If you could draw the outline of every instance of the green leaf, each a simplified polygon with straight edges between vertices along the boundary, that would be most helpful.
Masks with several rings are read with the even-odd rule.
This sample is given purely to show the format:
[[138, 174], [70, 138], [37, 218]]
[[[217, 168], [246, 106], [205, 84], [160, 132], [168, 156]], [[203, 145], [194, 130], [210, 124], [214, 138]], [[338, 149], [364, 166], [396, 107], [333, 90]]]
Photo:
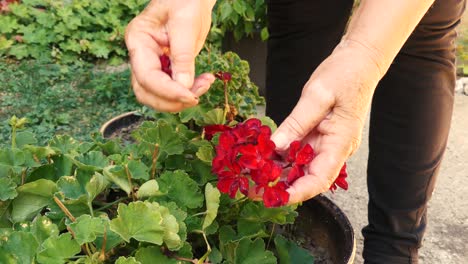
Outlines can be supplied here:
[[226, 20], [226, 18], [230, 16], [233, 11], [233, 9], [231, 5], [228, 1], [224, 1], [220, 7], [220, 9], [221, 15], [220, 13], [221, 20]]
[[205, 115], [203, 121], [203, 125], [209, 125], [220, 124], [224, 124], [225, 122], [224, 112], [222, 109], [218, 108], [208, 111]]
[[57, 226], [50, 219], [45, 216], [40, 216], [35, 218], [30, 227], [30, 231], [34, 236], [39, 243], [42, 244], [47, 238], [57, 236], [59, 235], [59, 230]]
[[[109, 226], [110, 222], [107, 224], [106, 231], [106, 236], [105, 251], [108, 252], [114, 248], [124, 242], [123, 241], [123, 240], [120, 235], [119, 235], [111, 230]], [[102, 249], [104, 241], [104, 236], [98, 236], [95, 241], [95, 242], [97, 248]]]
[[46, 164], [39, 167], [33, 169], [26, 179], [26, 182], [31, 182], [36, 181], [40, 179], [45, 179], [53, 181], [57, 181], [59, 178], [56, 174], [55, 166], [54, 165], [56, 164]]
[[77, 199], [81, 196], [85, 194], [85, 191], [76, 178], [77, 177], [71, 176], [62, 176], [57, 182], [57, 186], [60, 192], [62, 192], [66, 198], [73, 199]]
[[16, 57], [16, 59], [20, 60], [28, 57], [29, 53], [28, 50], [28, 46], [24, 44], [18, 44], [10, 47], [9, 55]]
[[1, 241], [2, 234], [1, 229], [3, 228], [7, 228], [8, 230], [11, 226], [10, 217], [10, 210], [11, 200], [5, 202], [1, 201], [0, 202], [0, 239]]
[[[77, 199], [65, 199], [59, 195], [57, 196], [73, 216], [77, 217], [83, 214], [89, 214], [89, 208], [87, 203], [87, 199], [86, 195], [82, 195]], [[65, 217], [67, 217], [57, 204], [53, 200], [48, 206], [48, 212], [46, 212], [46, 216], [53, 220], [61, 221]]]
[[246, 10], [246, 2], [238, 0], [234, 0], [233, 3], [233, 9], [239, 14], [243, 16]]
[[250, 238], [257, 237], [266, 237], [270, 235], [265, 232], [265, 223], [253, 222], [242, 219], [239, 219], [237, 223], [237, 229], [239, 238], [240, 237], [252, 237]]
[[88, 203], [91, 203], [99, 194], [105, 190], [109, 183], [107, 179], [101, 174], [96, 172], [89, 181], [86, 185], [85, 187], [88, 197]]
[[211, 172], [211, 166], [204, 162], [200, 160], [193, 160], [189, 162], [191, 166], [193, 171], [191, 173], [192, 179], [193, 179], [201, 186], [205, 185], [208, 181], [213, 181], [217, 179], [215, 175]]
[[57, 191], [57, 187], [55, 183], [49, 180], [40, 179], [36, 181], [25, 184], [17, 188], [18, 197], [13, 200], [12, 207], [11, 217], [13, 222], [17, 222], [31, 219], [35, 215], [39, 212], [46, 206], [49, 204], [53, 195]]
[[83, 170], [94, 171], [99, 171], [103, 169], [104, 167], [108, 165], [108, 161], [107, 159], [102, 152], [98, 151], [91, 151], [87, 153], [79, 156], [74, 159], [73, 160], [74, 164], [79, 168]]
[[116, 165], [118, 166], [111, 166], [105, 167], [103, 171], [103, 175], [109, 180], [117, 185], [124, 191], [128, 194], [130, 194], [132, 187], [130, 184], [124, 167], [120, 165]]
[[262, 125], [264, 125], [268, 126], [271, 130], [273, 132], [277, 129], [277, 125], [276, 124], [270, 117], [265, 116], [257, 118], [261, 121]]
[[201, 160], [209, 164], [211, 164], [212, 161], [214, 157], [214, 150], [212, 146], [210, 145], [208, 146], [204, 146], [200, 147], [196, 154], [197, 157]]
[[20, 166], [24, 164], [25, 162], [25, 156], [24, 152], [18, 149], [0, 149], [0, 164], [2, 164], [14, 167]]
[[[16, 261], [11, 263], [34, 263], [35, 255], [39, 245], [34, 236], [30, 233], [25, 232], [21, 231], [17, 231], [12, 233], [11, 233], [1, 247], [4, 250], [9, 253], [14, 257]], [[0, 255], [2, 255], [1, 251]]]
[[148, 181], [141, 185], [137, 193], [138, 200], [139, 199], [155, 196], [163, 195], [159, 190], [159, 186], [156, 180], [153, 179], [153, 180]]
[[162, 174], [158, 180], [159, 185], [161, 192], [166, 193], [168, 197], [181, 207], [184, 208], [188, 208], [192, 209], [201, 207], [203, 204], [203, 197], [197, 183], [192, 179], [189, 176], [186, 172], [179, 170], [173, 172], [167, 171]]
[[163, 220], [162, 224], [164, 228], [164, 235], [163, 240], [169, 250], [176, 250], [180, 249], [183, 245], [183, 240], [182, 242], [181, 238], [178, 233], [179, 231], [179, 225], [177, 219], [174, 215], [172, 215], [170, 211], [167, 207], [161, 206], [159, 206], [159, 209], [163, 218]]
[[150, 176], [149, 172], [149, 168], [143, 163], [141, 161], [131, 160], [130, 160], [127, 165], [130, 172], [132, 178], [134, 179], [138, 179], [149, 180]]
[[[250, 239], [242, 239], [239, 244], [236, 251], [236, 259], [235, 264], [256, 264], [260, 263], [265, 264], [276, 264], [277, 262], [276, 258], [272, 252], [265, 249], [265, 245], [263, 239], [257, 239], [252, 242]], [[303, 262], [296, 262], [299, 263], [305, 263]]]
[[91, 53], [97, 57], [99, 58], [103, 58], [107, 59], [111, 50], [110, 43], [101, 40], [97, 40], [89, 43], [89, 48]]
[[127, 258], [122, 256], [120, 257], [116, 260], [115, 264], [143, 264], [139, 261], [138, 261], [133, 257], [131, 257]]
[[55, 137], [49, 142], [50, 147], [51, 147], [59, 151], [64, 154], [75, 154], [79, 146], [79, 142], [67, 135], [59, 135]]
[[92, 217], [89, 215], [83, 215], [77, 218], [76, 217], [76, 222], [71, 223], [69, 226], [75, 234], [75, 240], [81, 245], [85, 243], [92, 242], [96, 240], [97, 236], [102, 236], [106, 229], [106, 224], [110, 221], [104, 218], [98, 217]]
[[3, 178], [0, 178], [0, 201], [4, 201], [15, 198], [18, 194], [16, 190], [16, 186], [18, 186], [9, 178], [5, 178], [7, 177]]
[[72, 174], [73, 162], [70, 158], [64, 155], [60, 155], [52, 157], [53, 163], [56, 173], [56, 177], [67, 176], [71, 175]]
[[186, 123], [190, 121], [191, 120], [195, 120], [195, 121], [199, 120], [202, 115], [203, 117], [204, 112], [205, 112], [201, 107], [197, 105], [197, 106], [185, 109], [179, 113], [180, 120], [182, 123]]
[[241, 212], [240, 219], [243, 219], [252, 222], [260, 223], [265, 222], [271, 222], [279, 224], [289, 224], [294, 222], [297, 213], [292, 206], [286, 206], [274, 208], [267, 208], [261, 203], [253, 203], [253, 202], [245, 205]]
[[265, 27], [261, 30], [260, 34], [261, 38], [262, 41], [266, 41], [269, 37], [269, 34], [268, 29], [269, 28]]
[[161, 212], [150, 203], [146, 201], [144, 202], [138, 201], [127, 204], [119, 204], [118, 209], [118, 216], [114, 219], [111, 220], [110, 229], [120, 235], [125, 241], [129, 242], [130, 238], [159, 245], [162, 245], [165, 230], [161, 224], [163, 220]]
[[148, 247], [144, 248], [139, 248], [135, 255], [136, 260], [140, 262], [142, 264], [153, 264], [157, 263], [172, 264], [178, 264], [177, 260], [170, 258], [169, 258], [165, 255], [163, 253], [159, 247]]
[[37, 259], [38, 263], [45, 264], [62, 264], [66, 262], [70, 258], [77, 254], [81, 251], [80, 245], [74, 240], [72, 238], [70, 233], [66, 233], [56, 237], [57, 236], [47, 238], [42, 245], [42, 250], [37, 253]]
[[146, 129], [145, 133], [141, 137], [142, 140], [149, 143], [153, 146], [158, 145], [159, 152], [158, 155], [160, 157], [161, 153], [165, 153], [168, 155], [182, 154], [184, 149], [181, 139], [178, 133], [173, 129], [171, 125], [164, 120], [157, 120], [156, 127], [152, 128]]
[[37, 144], [37, 140], [32, 132], [26, 131], [21, 131], [16, 133], [16, 146], [19, 148], [21, 148], [26, 145], [30, 145]]
[[207, 183], [205, 189], [205, 195], [206, 205], [207, 209], [205, 219], [204, 219], [202, 228], [205, 229], [212, 224], [217, 215], [220, 201], [220, 195], [221, 195], [218, 189], [213, 187], [210, 183]]
[[282, 264], [308, 263], [314, 263], [314, 257], [307, 250], [300, 247], [296, 244], [286, 239], [282, 235], [277, 235], [274, 240], [279, 259], [279, 263]]

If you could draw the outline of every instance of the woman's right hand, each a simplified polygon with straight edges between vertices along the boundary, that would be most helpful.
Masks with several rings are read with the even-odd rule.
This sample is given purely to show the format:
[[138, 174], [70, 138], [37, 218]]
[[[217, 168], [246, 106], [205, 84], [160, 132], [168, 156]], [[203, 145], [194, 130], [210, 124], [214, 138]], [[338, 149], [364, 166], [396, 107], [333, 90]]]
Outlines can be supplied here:
[[[152, 0], [141, 14], [134, 18], [129, 24], [126, 31], [125, 40], [129, 52], [132, 74], [132, 84], [136, 97], [141, 103], [160, 111], [176, 112], [194, 106], [198, 103], [198, 97], [205, 93], [216, 78], [210, 73], [205, 73], [195, 78], [195, 58], [202, 48], [211, 25], [211, 12], [216, 0]], [[161, 70], [160, 56], [164, 54], [165, 50], [169, 50], [168, 55], [171, 61], [172, 77]]]

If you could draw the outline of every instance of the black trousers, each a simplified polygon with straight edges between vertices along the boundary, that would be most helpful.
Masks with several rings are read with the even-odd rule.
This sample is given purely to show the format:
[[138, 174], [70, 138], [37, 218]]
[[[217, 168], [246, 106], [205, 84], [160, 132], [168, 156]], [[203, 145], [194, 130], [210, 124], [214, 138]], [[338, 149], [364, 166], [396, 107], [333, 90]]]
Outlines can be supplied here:
[[[464, 0], [436, 0], [403, 47], [377, 88], [373, 98], [370, 121], [368, 172], [367, 179], [369, 196], [368, 213], [368, 224], [362, 231], [365, 240], [363, 255], [366, 263], [417, 263], [417, 254], [426, 226], [426, 208], [432, 192], [446, 145], [453, 107], [455, 79], [455, 29], [463, 12], [465, 4]], [[353, 4], [353, 0], [268, 0], [269, 33], [266, 88], [267, 114], [279, 124], [291, 112], [300, 95], [302, 88], [314, 70], [332, 51], [339, 42], [345, 29]]]

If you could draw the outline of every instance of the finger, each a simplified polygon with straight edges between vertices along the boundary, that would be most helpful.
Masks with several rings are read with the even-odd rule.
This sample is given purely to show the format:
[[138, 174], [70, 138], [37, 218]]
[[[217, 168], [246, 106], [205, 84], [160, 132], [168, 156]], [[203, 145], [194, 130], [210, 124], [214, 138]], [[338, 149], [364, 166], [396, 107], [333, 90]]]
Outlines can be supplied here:
[[197, 52], [196, 49], [201, 28], [200, 21], [201, 18], [195, 16], [195, 12], [188, 10], [195, 7], [187, 6], [175, 11], [171, 14], [169, 14], [171, 18], [167, 23], [167, 30], [169, 37], [171, 52], [171, 60], [174, 80], [181, 84], [185, 88], [189, 89], [193, 86], [195, 74], [195, 57]]
[[151, 40], [152, 43], [143, 44], [138, 48], [130, 52], [130, 58], [132, 67], [132, 71], [134, 76], [138, 82], [138, 84], [148, 92], [171, 101], [179, 101], [186, 104], [196, 104], [197, 102], [195, 95], [181, 85], [171, 79], [171, 77], [162, 71], [158, 53], [160, 49], [154, 44], [155, 42]]
[[186, 108], [193, 106], [197, 104], [189, 104], [183, 103], [179, 101], [168, 100], [168, 99], [157, 96], [145, 90], [137, 81], [132, 74], [132, 84], [134, 91], [136, 97], [139, 102], [154, 109], [161, 111], [168, 112], [178, 112]]
[[199, 97], [208, 91], [210, 87], [213, 83], [215, 79], [214, 75], [210, 73], [204, 73], [196, 78], [192, 88], [191, 91], [195, 96]]
[[309, 132], [313, 130], [315, 126], [327, 116], [334, 104], [334, 96], [320, 83], [320, 79], [314, 81], [310, 81], [305, 87], [299, 101], [291, 113], [278, 128], [272, 136], [272, 139], [275, 143], [279, 151], [283, 151], [287, 149], [290, 143], [295, 140], [302, 140]]

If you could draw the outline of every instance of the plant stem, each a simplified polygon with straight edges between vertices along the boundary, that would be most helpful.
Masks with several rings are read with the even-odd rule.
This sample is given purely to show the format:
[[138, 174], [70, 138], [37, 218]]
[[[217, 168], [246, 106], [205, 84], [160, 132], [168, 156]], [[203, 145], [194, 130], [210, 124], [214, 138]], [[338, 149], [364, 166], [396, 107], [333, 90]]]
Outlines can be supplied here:
[[94, 210], [93, 212], [92, 202], [91, 201], [87, 203], [90, 213], [91, 216], [94, 217]]
[[227, 117], [227, 113], [228, 114], [230, 110], [228, 94], [228, 90], [227, 81], [224, 81], [224, 95], [225, 103], [224, 101], [225, 106], [224, 111], [224, 119], [225, 121]]
[[62, 202], [55, 196], [53, 198], [56, 203], [65, 214], [72, 222], [76, 222], [76, 219], [70, 212]]
[[106, 260], [106, 256], [105, 252], [107, 240], [107, 231], [106, 226], [104, 226], [103, 241], [102, 248], [101, 246], [101, 251], [99, 257], [99, 261], [104, 262]]
[[129, 172], [128, 166], [129, 165], [125, 164], [125, 171], [127, 176], [128, 182], [130, 186], [130, 192], [129, 197], [131, 197], [135, 202], [135, 197], [133, 188], [133, 184], [132, 183], [130, 171]]
[[15, 148], [16, 148], [16, 128], [13, 124], [12, 128], [11, 141], [12, 149]]
[[207, 246], [207, 251], [199, 260], [197, 264], [203, 264], [207, 257], [208, 257], [212, 250], [211, 251], [211, 247], [207, 239], [205, 232], [202, 231], [202, 234], [204, 239]]
[[108, 208], [113, 206], [113, 205], [121, 202], [128, 199], [128, 197], [123, 197], [119, 199], [105, 205], [97, 209], [94, 210], [97, 211], [101, 211]]
[[275, 229], [276, 225], [277, 224], [273, 223], [272, 230], [269, 238], [267, 244], [266, 249], [268, 249], [270, 245], [271, 240]]
[[207, 213], [207, 211], [205, 211], [203, 212], [197, 213], [189, 216], [186, 218], [196, 217], [197, 216], [206, 215]]
[[159, 153], [159, 144], [155, 144], [154, 147], [152, 158], [152, 164], [151, 175], [151, 179], [155, 179], [156, 169], [157, 158]]
[[26, 173], [27, 169], [23, 169], [22, 171], [21, 178], [21, 185], [24, 185], [26, 176]]

